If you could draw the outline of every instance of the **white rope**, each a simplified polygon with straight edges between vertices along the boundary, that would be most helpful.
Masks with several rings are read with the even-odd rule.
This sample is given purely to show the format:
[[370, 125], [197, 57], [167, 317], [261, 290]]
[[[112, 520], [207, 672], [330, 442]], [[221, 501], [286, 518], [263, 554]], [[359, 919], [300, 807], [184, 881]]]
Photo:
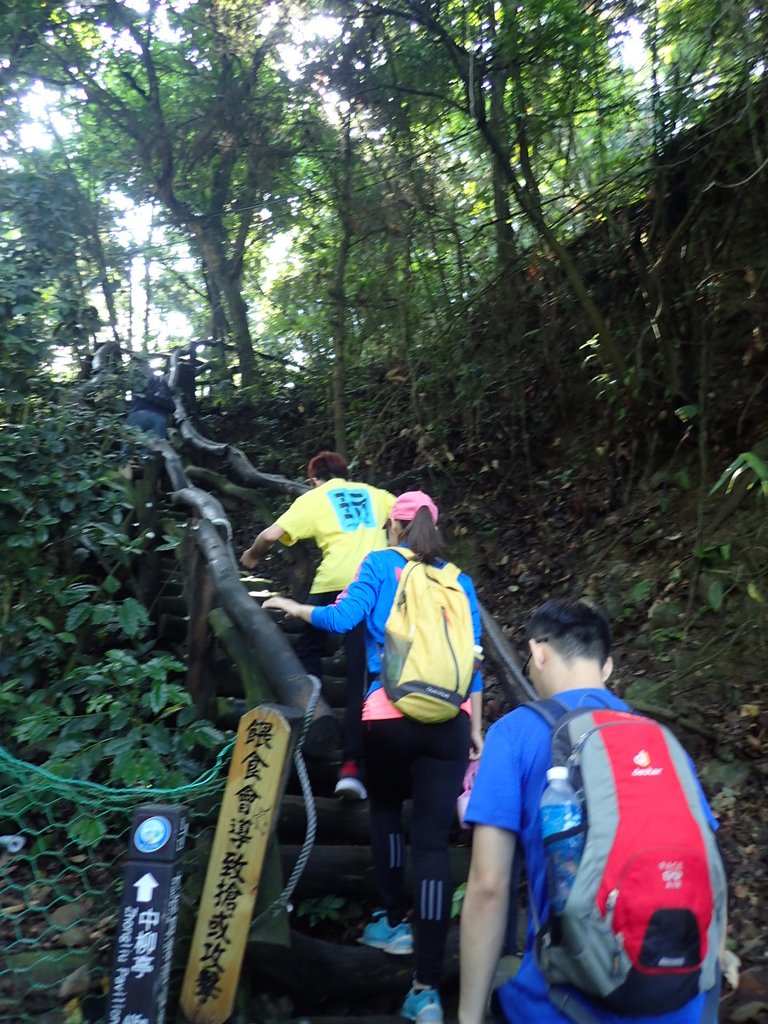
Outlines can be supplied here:
[[313, 675], [308, 675], [314, 691], [307, 704], [301, 732], [294, 751], [293, 760], [300, 785], [306, 811], [307, 821], [305, 837], [297, 861], [281, 894], [254, 922], [283, 909], [291, 910], [290, 900], [309, 859], [315, 841], [317, 829], [317, 813], [308, 773], [303, 755], [303, 744], [321, 692], [320, 679]]

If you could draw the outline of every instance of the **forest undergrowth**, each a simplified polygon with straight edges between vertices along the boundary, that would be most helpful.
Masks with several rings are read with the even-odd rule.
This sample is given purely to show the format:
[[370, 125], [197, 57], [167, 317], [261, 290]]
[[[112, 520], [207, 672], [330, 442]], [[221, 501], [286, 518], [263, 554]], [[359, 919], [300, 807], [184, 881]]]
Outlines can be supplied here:
[[[768, 808], [763, 797], [768, 783], [768, 709], [764, 697], [768, 609], [765, 571], [768, 536], [764, 497], [758, 487], [705, 494], [692, 483], [697, 473], [696, 451], [679, 450], [664, 467], [624, 483], [616, 478], [616, 461], [595, 453], [594, 438], [552, 432], [531, 474], [483, 460], [482, 451], [439, 470], [433, 465], [421, 481], [407, 473], [400, 490], [421, 484], [436, 495], [454, 559], [473, 574], [481, 600], [522, 655], [525, 620], [535, 606], [549, 597], [587, 595], [604, 606], [613, 623], [616, 667], [611, 685], [637, 707], [659, 717], [676, 731], [694, 758], [720, 824], [720, 839], [729, 870], [730, 902], [729, 946], [742, 962], [740, 990], [725, 997], [721, 1020], [768, 1020], [768, 866]], [[494, 684], [491, 665], [485, 712], [489, 724], [509, 707], [503, 688]], [[213, 416], [206, 426], [240, 444], [249, 432], [237, 417], [215, 424]], [[246, 545], [261, 523], [234, 515], [237, 545]], [[388, 485], [387, 475], [360, 469], [376, 483]]]
[[[555, 467], [538, 475], [532, 488], [511, 501], [501, 494], [484, 502], [485, 514], [499, 526], [491, 538], [477, 539], [478, 558], [473, 566], [482, 599], [521, 650], [525, 618], [536, 604], [551, 596], [586, 594], [606, 607], [614, 626], [616, 667], [611, 686], [634, 705], [666, 722], [680, 735], [694, 758], [720, 824], [720, 839], [729, 871], [730, 891], [729, 947], [743, 961], [740, 991], [727, 998], [721, 1020], [768, 1020], [768, 921], [764, 912], [768, 895], [768, 810], [764, 796], [768, 782], [768, 711], [764, 698], [766, 631], [765, 578], [760, 578], [768, 536], [763, 496], [754, 492], [712, 531], [701, 534], [698, 503], [682, 478], [638, 485], [622, 507], [606, 513], [601, 506], [609, 483], [599, 470], [579, 482]], [[704, 502], [711, 522], [721, 521], [723, 495]]]

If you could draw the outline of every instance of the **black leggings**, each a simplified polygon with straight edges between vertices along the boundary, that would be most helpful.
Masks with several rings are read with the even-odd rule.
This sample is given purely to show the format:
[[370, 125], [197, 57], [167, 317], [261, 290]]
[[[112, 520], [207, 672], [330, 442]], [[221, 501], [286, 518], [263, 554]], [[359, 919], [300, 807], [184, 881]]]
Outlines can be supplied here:
[[438, 724], [426, 724], [405, 718], [364, 723], [363, 744], [367, 770], [372, 854], [385, 909], [392, 924], [402, 919], [406, 911], [402, 806], [405, 799], [412, 796], [411, 842], [416, 978], [422, 984], [436, 986], [442, 972], [453, 890], [447, 842], [470, 751], [470, 724], [468, 715], [461, 711], [453, 720]]
[[[366, 681], [365, 627], [362, 623], [343, 636], [346, 658], [346, 690], [343, 732], [343, 761], [352, 760], [358, 762], [362, 761], [362, 710]], [[306, 672], [322, 679], [322, 659], [327, 648], [328, 632], [306, 623], [295, 645], [295, 652]], [[340, 592], [311, 593], [306, 600], [306, 604], [322, 607], [333, 604]]]

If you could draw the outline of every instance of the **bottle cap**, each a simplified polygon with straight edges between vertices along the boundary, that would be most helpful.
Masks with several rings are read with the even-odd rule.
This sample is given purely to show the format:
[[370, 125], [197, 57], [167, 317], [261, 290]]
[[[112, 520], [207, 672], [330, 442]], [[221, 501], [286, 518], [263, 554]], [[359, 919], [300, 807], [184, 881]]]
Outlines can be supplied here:
[[569, 777], [569, 771], [567, 766], [561, 765], [555, 766], [548, 769], [546, 773], [547, 782], [560, 781], [567, 781]]

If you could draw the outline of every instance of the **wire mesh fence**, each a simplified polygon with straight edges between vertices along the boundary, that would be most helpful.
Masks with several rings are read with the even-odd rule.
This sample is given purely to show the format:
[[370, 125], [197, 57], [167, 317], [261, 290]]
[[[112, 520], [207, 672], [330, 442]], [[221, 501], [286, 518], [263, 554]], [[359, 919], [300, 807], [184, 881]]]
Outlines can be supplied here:
[[174, 789], [119, 789], [62, 777], [15, 757], [0, 746], [0, 1004], [0, 1024], [97, 1024], [105, 1019], [114, 929], [121, 899], [122, 869], [133, 811], [138, 805], [153, 803], [183, 804], [189, 811], [191, 843], [185, 856], [185, 885], [176, 949], [183, 948], [183, 937], [191, 928], [212, 838], [232, 744], [228, 743], [219, 751], [212, 766], [192, 782]]

